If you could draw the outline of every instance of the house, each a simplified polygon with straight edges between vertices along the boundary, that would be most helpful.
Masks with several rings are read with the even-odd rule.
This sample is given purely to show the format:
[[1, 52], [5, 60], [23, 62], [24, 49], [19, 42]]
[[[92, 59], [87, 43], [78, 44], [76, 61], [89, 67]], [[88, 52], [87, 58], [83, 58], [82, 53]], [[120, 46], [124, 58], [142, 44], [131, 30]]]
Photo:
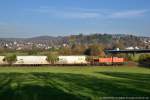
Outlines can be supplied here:
[[127, 47], [126, 50], [139, 50], [140, 48], [136, 46], [137, 47]]
[[134, 47], [126, 47], [128, 48], [124, 48], [127, 50], [134, 50]]
[[135, 49], [137, 50], [141, 49], [140, 48], [136, 46]]

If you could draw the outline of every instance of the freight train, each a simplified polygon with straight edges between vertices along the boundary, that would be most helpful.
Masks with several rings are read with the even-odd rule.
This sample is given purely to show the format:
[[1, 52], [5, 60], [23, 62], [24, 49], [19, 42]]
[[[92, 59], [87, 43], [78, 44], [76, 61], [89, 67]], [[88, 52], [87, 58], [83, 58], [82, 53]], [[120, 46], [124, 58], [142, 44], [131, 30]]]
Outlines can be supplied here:
[[[91, 59], [91, 61], [87, 61], [87, 56], [83, 56], [85, 55], [81, 56], [58, 56], [58, 61], [56, 61], [56, 62], [52, 64], [51, 62], [47, 61], [47, 56], [18, 56], [16, 57], [16, 61], [11, 64], [14, 65], [105, 65], [120, 64], [124, 64], [125, 60], [124, 58], [113, 57], [109, 58], [110, 57], [104, 58], [100, 58], [94, 59], [96, 58]], [[7, 65], [9, 64], [5, 59], [4, 61], [5, 57], [6, 56], [0, 56], [0, 65]]]

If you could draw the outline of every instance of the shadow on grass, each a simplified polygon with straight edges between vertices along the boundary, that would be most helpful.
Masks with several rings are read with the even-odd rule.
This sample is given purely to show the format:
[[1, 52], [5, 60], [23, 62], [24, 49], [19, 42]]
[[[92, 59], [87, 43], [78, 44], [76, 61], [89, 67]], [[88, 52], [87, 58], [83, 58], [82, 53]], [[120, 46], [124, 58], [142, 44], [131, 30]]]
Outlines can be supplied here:
[[150, 69], [150, 64], [140, 63], [139, 62], [138, 66], [141, 67]]
[[[139, 74], [121, 73], [117, 73], [99, 72], [100, 76], [101, 74], [108, 75], [114, 77], [116, 77], [116, 79], [110, 78], [98, 78], [95, 76], [83, 75], [77, 74], [57, 73], [28, 73], [24, 74], [18, 73], [1, 73], [0, 76], [0, 100], [51, 100], [85, 100], [94, 99], [92, 100], [98, 99], [103, 96], [149, 96], [150, 92], [150, 82], [149, 75], [145, 74]], [[123, 78], [124, 79], [119, 79], [119, 78]]]
[[150, 83], [150, 74], [145, 74], [137, 73], [133, 73], [119, 72], [98, 72], [101, 74], [108, 75], [114, 77], [123, 78], [128, 79], [134, 81], [139, 81], [139, 84], [141, 82]]
[[150, 74], [133, 73], [117, 72], [99, 72], [97, 73], [113, 77], [114, 78], [116, 78], [115, 84], [116, 83], [119, 89], [120, 86], [120, 88], [124, 88], [123, 91], [117, 91], [120, 92], [124, 92], [125, 94], [125, 90], [127, 94], [125, 95], [130, 96], [149, 96], [150, 98]]

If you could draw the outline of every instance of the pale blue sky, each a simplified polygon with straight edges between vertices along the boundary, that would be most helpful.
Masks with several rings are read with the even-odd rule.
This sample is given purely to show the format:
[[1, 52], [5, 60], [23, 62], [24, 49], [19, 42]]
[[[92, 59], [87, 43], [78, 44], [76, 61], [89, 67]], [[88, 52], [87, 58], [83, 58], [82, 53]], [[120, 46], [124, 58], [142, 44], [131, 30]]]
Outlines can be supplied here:
[[61, 35], [68, 35], [73, 34], [84, 33], [86, 34], [98, 32], [99, 33], [109, 33], [114, 34], [112, 33], [125, 34], [134, 34], [139, 35], [150, 36], [150, 0], [0, 0], [0, 37], [30, 37], [44, 35], [56, 36]]

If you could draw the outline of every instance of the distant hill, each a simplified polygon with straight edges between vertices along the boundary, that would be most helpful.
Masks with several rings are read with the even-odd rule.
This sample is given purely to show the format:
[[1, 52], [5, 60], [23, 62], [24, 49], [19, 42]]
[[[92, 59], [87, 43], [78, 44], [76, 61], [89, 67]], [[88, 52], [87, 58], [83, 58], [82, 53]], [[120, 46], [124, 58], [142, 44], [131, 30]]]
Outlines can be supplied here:
[[19, 41], [23, 42], [27, 42], [42, 43], [49, 45], [56, 46], [56, 45], [69, 44], [67, 45], [74, 44], [85, 44], [83, 45], [97, 44], [112, 45], [116, 43], [122, 43], [126, 46], [141, 46], [143, 45], [143, 41], [146, 40], [150, 40], [150, 37], [145, 37], [132, 35], [120, 34], [101, 34], [97, 33], [95, 34], [86, 35], [82, 34], [77, 35], [63, 36], [54, 37], [52, 36], [41, 36], [29, 38], [0, 38], [1, 42], [5, 41], [9, 41], [13, 42], [16, 41], [21, 42]]
[[27, 40], [53, 40], [57, 38], [58, 37], [46, 36], [37, 36], [39, 37], [34, 37], [26, 39]]

